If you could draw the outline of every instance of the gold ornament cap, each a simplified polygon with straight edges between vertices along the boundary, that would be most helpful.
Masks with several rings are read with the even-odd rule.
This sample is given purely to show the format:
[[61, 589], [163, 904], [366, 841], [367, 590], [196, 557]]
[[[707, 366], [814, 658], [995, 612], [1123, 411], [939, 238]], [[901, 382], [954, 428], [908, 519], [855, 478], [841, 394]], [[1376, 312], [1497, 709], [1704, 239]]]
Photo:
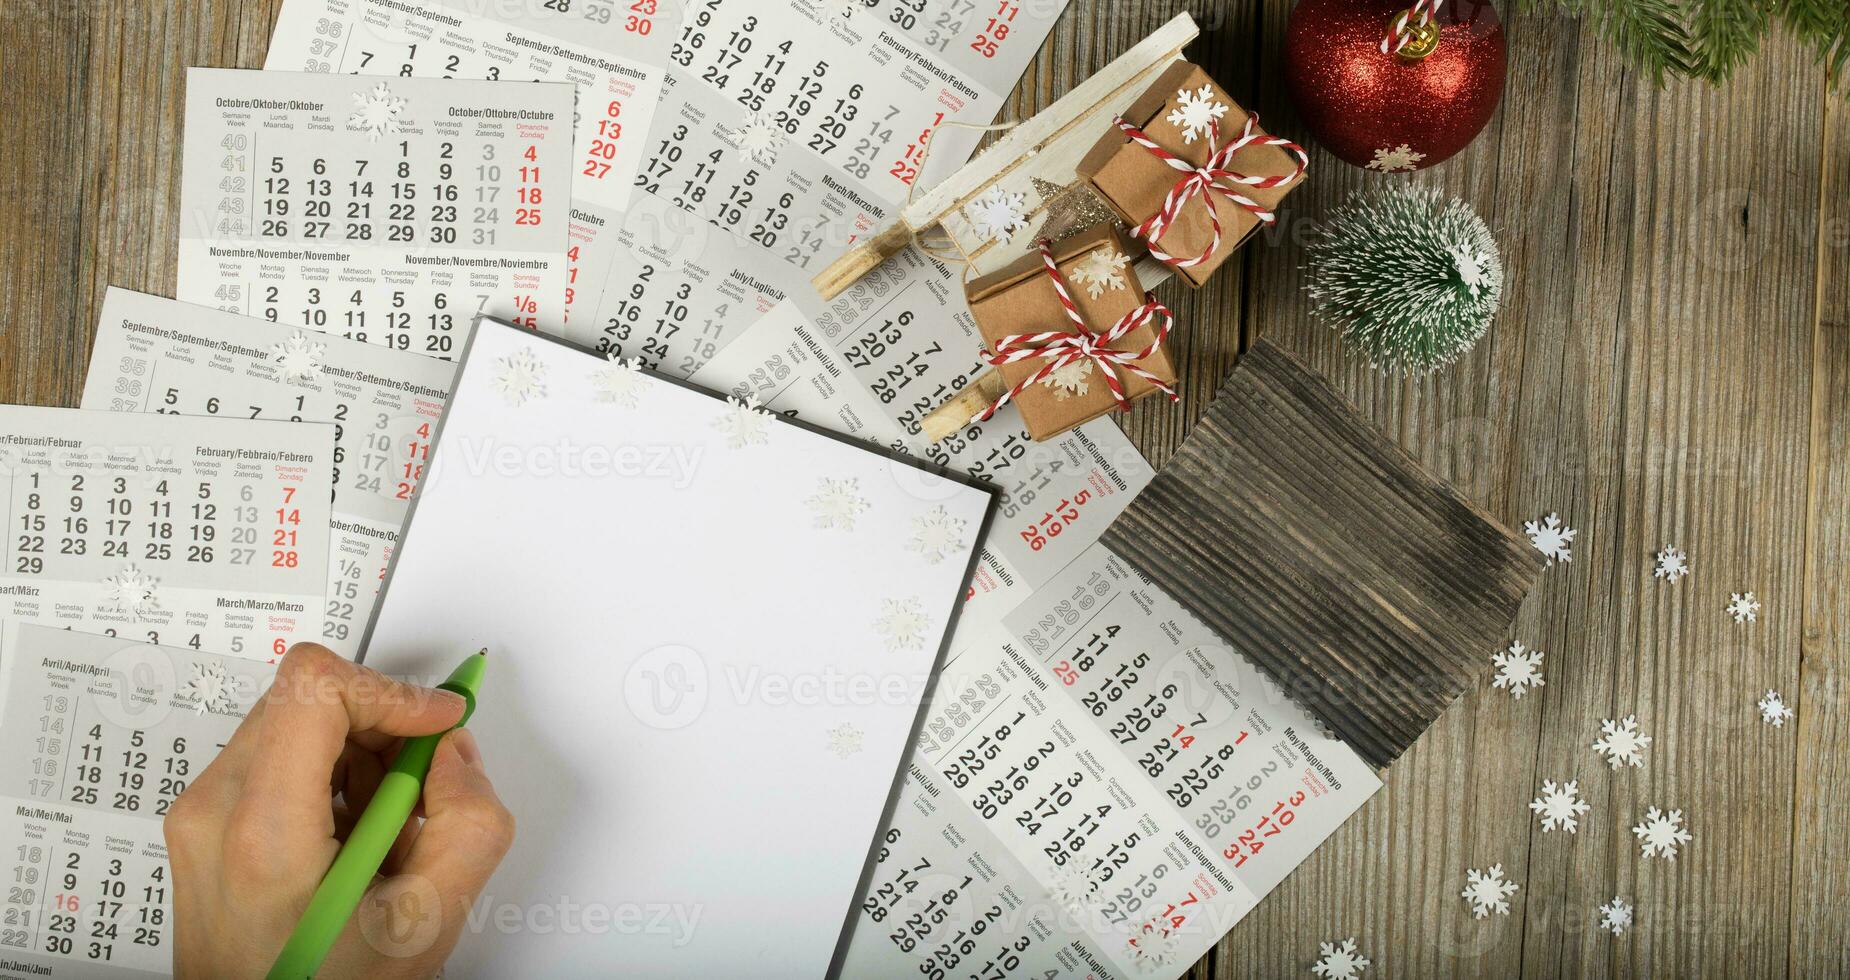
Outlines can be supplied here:
[[1391, 17], [1388, 24], [1388, 29], [1391, 34], [1394, 24], [1405, 18], [1405, 31], [1412, 36], [1412, 40], [1396, 52], [1398, 57], [1407, 61], [1416, 61], [1424, 59], [1435, 51], [1440, 39], [1440, 27], [1433, 19], [1421, 24], [1414, 19], [1414, 10], [1410, 8]]

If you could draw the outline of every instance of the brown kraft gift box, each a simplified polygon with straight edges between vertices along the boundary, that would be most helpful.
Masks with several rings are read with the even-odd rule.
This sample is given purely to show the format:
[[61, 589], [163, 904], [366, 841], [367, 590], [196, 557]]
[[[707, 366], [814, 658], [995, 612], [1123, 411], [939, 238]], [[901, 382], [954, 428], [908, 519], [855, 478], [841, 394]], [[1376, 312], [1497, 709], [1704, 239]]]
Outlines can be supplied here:
[[[1186, 175], [1136, 143], [1114, 125], [1077, 166], [1077, 173], [1133, 228], [1157, 214], [1170, 190]], [[1167, 119], [1181, 90], [1196, 91], [1207, 85], [1213, 99], [1229, 107], [1218, 120], [1219, 146], [1240, 138], [1249, 114], [1225, 93], [1200, 67], [1184, 60], [1173, 64], [1121, 115], [1160, 146], [1196, 167], [1204, 165], [1210, 156], [1210, 141], [1203, 134], [1185, 142], [1183, 128]], [[1222, 240], [1214, 254], [1200, 264], [1174, 269], [1192, 287], [1198, 287], [1260, 227], [1261, 220], [1248, 209], [1215, 193], [1189, 199], [1157, 244], [1166, 253], [1184, 259], [1204, 254], [1214, 237], [1206, 208], [1211, 205], [1221, 218]], [[1253, 144], [1232, 156], [1230, 170], [1254, 176], [1291, 174], [1298, 163], [1282, 147]], [[1272, 211], [1303, 178], [1277, 187], [1263, 188], [1237, 185], [1237, 191]]]
[[[1065, 278], [1069, 296], [1093, 333], [1102, 335], [1145, 302], [1145, 293], [1129, 260], [1138, 253], [1110, 224], [1102, 224], [1051, 246], [1055, 263]], [[1008, 266], [966, 284], [966, 297], [978, 328], [992, 352], [1006, 336], [1051, 331], [1071, 332], [1076, 329], [1062, 306], [1038, 249]], [[1083, 394], [1038, 381], [1010, 400], [1018, 406], [1031, 438], [1042, 442], [1118, 407], [1098, 363], [1083, 359], [1076, 364], [1090, 364]], [[1116, 268], [1119, 286], [1102, 285], [1095, 299], [1087, 280], [1074, 272], [1093, 252], [1110, 249], [1127, 260]], [[1156, 336], [1163, 314], [1157, 314], [1109, 346], [1114, 350], [1137, 351], [1149, 346]], [[1032, 357], [997, 367], [1007, 391], [1046, 366], [1046, 359]], [[1172, 384], [1177, 375], [1166, 344], [1134, 364]], [[1149, 381], [1119, 366], [1116, 370], [1128, 402], [1160, 390]]]

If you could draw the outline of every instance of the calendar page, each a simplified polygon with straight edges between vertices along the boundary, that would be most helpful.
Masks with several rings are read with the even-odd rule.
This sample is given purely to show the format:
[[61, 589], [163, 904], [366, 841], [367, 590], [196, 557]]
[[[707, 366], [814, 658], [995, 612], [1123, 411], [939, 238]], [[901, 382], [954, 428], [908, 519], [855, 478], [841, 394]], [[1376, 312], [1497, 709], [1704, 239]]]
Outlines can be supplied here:
[[348, 657], [354, 656], [426, 462], [433, 429], [443, 411], [455, 365], [422, 356], [111, 287], [105, 296], [81, 406], [87, 409], [195, 415], [233, 414], [244, 417], [333, 423], [334, 483], [324, 618], [319, 628], [319, 642]]
[[527, 327], [562, 324], [568, 271], [565, 253], [571, 189], [573, 90], [570, 86], [411, 78], [370, 79], [287, 72], [262, 72], [195, 68], [188, 71], [178, 299], [436, 357], [452, 357], [474, 315], [485, 311]]
[[853, 243], [893, 217], [918, 179], [927, 143], [938, 139], [929, 164], [940, 177], [965, 159], [981, 134], [944, 126], [948, 121], [988, 124], [1065, 4], [962, 0], [547, 0], [543, 3], [487, 5], [460, 0], [286, 0], [266, 61], [269, 69], [571, 81], [579, 85], [578, 153], [574, 165], [567, 323], [559, 333], [584, 346], [639, 360], [646, 368], [684, 378]]
[[0, 856], [7, 881], [0, 907], [0, 975], [12, 977], [130, 978], [170, 975], [173, 939], [172, 884], [161, 824], [168, 807], [226, 743], [272, 678], [272, 666], [240, 659], [10, 621], [0, 633], [0, 740], [15, 750], [0, 758]]
[[1240, 655], [1102, 545], [1094, 547], [999, 623], [980, 627], [944, 670], [908, 765], [906, 786], [883, 836], [877, 869], [855, 921], [843, 976], [1178, 977], [1380, 787], [1377, 777], [1357, 755], [1326, 733]]
[[829, 304], [809, 295], [782, 304], [694, 374], [692, 383], [760, 401], [770, 409], [919, 456], [993, 483], [1003, 492], [996, 521], [986, 540], [965, 612], [965, 623], [1000, 616], [1084, 552], [1154, 475], [1147, 462], [1110, 418], [1092, 421], [1048, 442], [1032, 442], [1013, 409], [931, 445], [919, 434], [921, 419], [983, 370], [982, 346], [953, 271], [910, 250], [882, 265]]
[[318, 639], [321, 634], [333, 464], [333, 426], [236, 418], [203, 419], [0, 405], [0, 479], [7, 500], [6, 556], [0, 580], [0, 617], [262, 659], [280, 656], [293, 642]]

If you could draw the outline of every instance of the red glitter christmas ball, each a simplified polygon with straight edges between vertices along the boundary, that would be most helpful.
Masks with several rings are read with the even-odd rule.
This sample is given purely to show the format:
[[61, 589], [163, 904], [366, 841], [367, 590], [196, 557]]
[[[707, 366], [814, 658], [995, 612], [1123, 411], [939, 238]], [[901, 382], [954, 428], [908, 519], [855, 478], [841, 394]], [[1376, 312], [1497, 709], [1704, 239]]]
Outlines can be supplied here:
[[1417, 170], [1437, 164], [1463, 149], [1484, 127], [1500, 102], [1506, 73], [1506, 47], [1501, 21], [1492, 5], [1484, 0], [1442, 0], [1431, 23], [1437, 34], [1420, 37], [1400, 53], [1382, 53], [1381, 44], [1392, 22], [1413, 0], [1300, 0], [1289, 19], [1286, 40], [1287, 86], [1301, 121], [1323, 147], [1352, 165], [1385, 172]]

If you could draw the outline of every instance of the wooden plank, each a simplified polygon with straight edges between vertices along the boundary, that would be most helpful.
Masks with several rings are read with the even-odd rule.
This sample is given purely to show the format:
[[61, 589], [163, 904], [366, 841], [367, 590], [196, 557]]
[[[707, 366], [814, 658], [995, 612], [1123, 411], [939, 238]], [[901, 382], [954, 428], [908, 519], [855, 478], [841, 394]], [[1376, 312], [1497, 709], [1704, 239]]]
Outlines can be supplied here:
[[1277, 681], [1281, 687], [1378, 768], [1393, 762], [1461, 693], [1482, 681], [1485, 649], [1503, 635], [1542, 567], [1541, 557], [1522, 536], [1497, 525], [1449, 487], [1431, 477], [1311, 372], [1263, 339], [1253, 346], [1175, 457], [1107, 532], [1104, 541]]
[[1850, 917], [1843, 906], [1850, 893], [1850, 847], [1843, 830], [1850, 821], [1850, 721], [1844, 713], [1850, 688], [1850, 102], [1829, 100], [1822, 150], [1821, 216], [1817, 227], [1819, 307], [1813, 334], [1811, 468], [1800, 684], [1796, 692], [1797, 728], [1796, 784], [1788, 961], [1794, 976], [1850, 976]]

